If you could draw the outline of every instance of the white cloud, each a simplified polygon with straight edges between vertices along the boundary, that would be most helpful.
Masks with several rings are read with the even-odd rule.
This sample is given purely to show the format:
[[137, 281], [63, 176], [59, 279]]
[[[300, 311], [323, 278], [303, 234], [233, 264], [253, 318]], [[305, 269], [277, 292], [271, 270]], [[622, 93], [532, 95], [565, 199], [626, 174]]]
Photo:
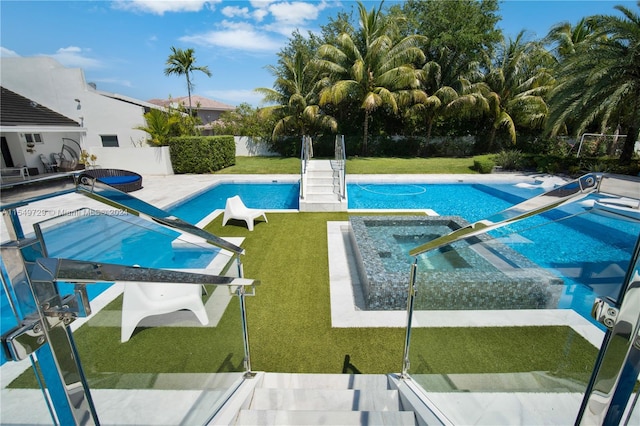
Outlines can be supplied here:
[[272, 38], [265, 33], [256, 31], [254, 27], [247, 23], [234, 23], [227, 21], [223, 21], [222, 25], [225, 29], [211, 31], [191, 36], [185, 36], [180, 38], [181, 42], [193, 43], [204, 46], [214, 46], [237, 49], [245, 51], [258, 52], [267, 52], [276, 51], [281, 48], [282, 43]]
[[277, 22], [292, 25], [298, 25], [303, 24], [308, 21], [317, 19], [320, 11], [324, 9], [327, 5], [323, 2], [316, 3], [298, 2], [280, 2], [272, 4], [267, 8]]
[[251, 14], [254, 19], [258, 22], [260, 22], [270, 13], [265, 9], [255, 9]]
[[112, 4], [115, 9], [160, 15], [169, 12], [197, 12], [208, 6], [212, 7], [223, 0], [117, 0]]
[[75, 46], [70, 46], [68, 47], [58, 49], [55, 54], [39, 54], [42, 56], [49, 56], [55, 59], [66, 67], [77, 67], [85, 69], [95, 69], [103, 67], [102, 61], [86, 56], [90, 49], [85, 49]]
[[14, 51], [1, 46], [0, 47], [0, 57], [20, 57], [20, 55], [16, 52]]
[[241, 8], [237, 6], [225, 6], [221, 11], [221, 12], [224, 16], [232, 18], [233, 17], [241, 17], [248, 18], [249, 16], [249, 9], [246, 7]]

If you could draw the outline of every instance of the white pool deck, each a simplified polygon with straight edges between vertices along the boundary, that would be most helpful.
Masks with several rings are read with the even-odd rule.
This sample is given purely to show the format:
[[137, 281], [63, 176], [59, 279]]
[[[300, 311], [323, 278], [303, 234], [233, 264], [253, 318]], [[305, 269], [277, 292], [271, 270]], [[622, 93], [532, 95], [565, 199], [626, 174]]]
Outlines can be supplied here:
[[[354, 289], [354, 281], [358, 280], [351, 252], [345, 243], [344, 222], [330, 222], [327, 226], [327, 235], [330, 269], [332, 327], [405, 327], [407, 320], [405, 312], [370, 312], [358, 310], [355, 298], [360, 297]], [[462, 312], [458, 311], [418, 312], [414, 317], [414, 327], [457, 327], [524, 325], [569, 325], [598, 348], [604, 334], [572, 310], [525, 311], [488, 311]], [[143, 176], [143, 189], [130, 194], [159, 207], [167, 207], [219, 182], [295, 182], [300, 178], [295, 175], [177, 175], [173, 176]], [[7, 389], [8, 384], [31, 365], [27, 361], [7, 363], [0, 368], [1, 402], [0, 424], [49, 424], [50, 420], [40, 391]], [[539, 175], [505, 174], [484, 175], [349, 175], [348, 182], [446, 183], [451, 182], [480, 183], [498, 183], [521, 182], [534, 187], [551, 185], [558, 182], [558, 177]], [[32, 228], [33, 223], [85, 206], [105, 211], [110, 208], [75, 193], [26, 206], [20, 218], [27, 234]], [[560, 394], [535, 394], [535, 403], [530, 396], [513, 396], [513, 406], [500, 410], [505, 417], [499, 422], [505, 424], [532, 424], [525, 416], [548, 403], [552, 407], [558, 406]], [[442, 394], [434, 396], [438, 404], [446, 412], [466, 411], [471, 406], [480, 413], [476, 420], [481, 423], [483, 407], [491, 406], [492, 393], [470, 394]], [[154, 405], [158, 422], [166, 424], [172, 417], [168, 412], [179, 409], [169, 394], [151, 396], [158, 399]], [[207, 307], [213, 326], [226, 307], [224, 295]], [[121, 292], [122, 288], [115, 286], [91, 306], [97, 311]], [[567, 413], [557, 419], [573, 421], [574, 413]], [[222, 211], [215, 211], [200, 223], [207, 223]], [[136, 425], [136, 420], [123, 415], [123, 421]], [[2, 240], [6, 239], [6, 228], [2, 222]], [[118, 391], [118, 400], [130, 391]], [[571, 394], [572, 406], [580, 395]], [[145, 418], [143, 423], [152, 423], [153, 419]], [[81, 319], [73, 325], [79, 326]], [[115, 402], [112, 409], [117, 410]]]

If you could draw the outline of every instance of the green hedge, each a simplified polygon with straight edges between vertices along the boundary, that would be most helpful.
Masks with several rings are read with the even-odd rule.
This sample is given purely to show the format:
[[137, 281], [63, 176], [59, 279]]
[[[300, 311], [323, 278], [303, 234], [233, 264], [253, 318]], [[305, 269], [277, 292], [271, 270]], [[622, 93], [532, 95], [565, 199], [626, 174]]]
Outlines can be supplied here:
[[492, 173], [492, 171], [495, 165], [494, 161], [488, 158], [479, 158], [474, 160], [474, 164], [473, 168], [477, 171], [482, 174], [488, 174]]
[[191, 173], [198, 174], [211, 173], [224, 168], [235, 165], [236, 160], [235, 155], [235, 142], [233, 136], [189, 136], [187, 137], [174, 137], [169, 140], [170, 153], [173, 169], [175, 174]]

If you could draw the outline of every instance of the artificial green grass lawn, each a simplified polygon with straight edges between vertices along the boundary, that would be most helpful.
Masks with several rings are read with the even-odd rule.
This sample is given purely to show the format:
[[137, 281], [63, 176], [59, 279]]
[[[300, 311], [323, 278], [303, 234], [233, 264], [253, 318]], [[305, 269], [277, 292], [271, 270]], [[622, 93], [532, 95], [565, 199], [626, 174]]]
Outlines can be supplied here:
[[[389, 158], [367, 157], [355, 157], [347, 159], [346, 169], [349, 174], [444, 174], [448, 173], [463, 174], [474, 174], [479, 173], [473, 169], [474, 159], [488, 157], [488, 155], [464, 158]], [[216, 172], [216, 174], [300, 174], [300, 158], [266, 157], [236, 157], [236, 164]]]
[[[357, 372], [366, 373], [396, 373], [401, 371], [405, 328], [331, 328], [326, 221], [348, 221], [347, 213], [268, 213], [268, 223], [257, 223], [252, 233], [240, 222], [233, 222], [222, 228], [220, 216], [205, 229], [221, 236], [244, 236], [246, 253], [243, 257], [245, 277], [261, 280], [255, 296], [246, 298], [252, 366], [253, 371], [325, 373]], [[166, 372], [211, 372], [242, 371], [243, 354], [238, 299], [233, 298], [218, 326], [189, 328], [159, 327], [137, 330], [128, 343], [120, 344], [120, 327], [91, 327], [91, 321], [74, 333], [85, 370], [93, 387], [142, 387], [153, 382], [155, 374]], [[464, 373], [500, 373], [541, 371], [586, 382], [593, 368], [597, 350], [569, 327], [491, 327], [487, 328], [415, 328], [412, 333], [411, 350], [411, 373], [445, 374]], [[12, 386], [36, 386], [22, 378]], [[122, 302], [120, 297], [105, 309], [114, 309]], [[127, 380], [121, 376], [130, 373], [143, 373]], [[350, 363], [345, 369], [345, 358], [348, 354]]]

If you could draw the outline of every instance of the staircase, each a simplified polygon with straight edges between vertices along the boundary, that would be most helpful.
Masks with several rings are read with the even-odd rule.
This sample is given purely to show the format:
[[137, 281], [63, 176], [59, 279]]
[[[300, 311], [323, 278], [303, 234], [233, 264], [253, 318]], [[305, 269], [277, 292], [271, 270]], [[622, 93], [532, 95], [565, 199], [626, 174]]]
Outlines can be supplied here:
[[403, 409], [400, 395], [393, 382], [386, 375], [258, 373], [254, 378], [245, 382], [252, 382], [252, 389], [240, 391], [235, 394], [244, 396], [228, 402], [210, 424], [257, 425], [381, 425], [417, 425], [416, 416], [413, 411]]
[[340, 196], [340, 173], [335, 160], [309, 160], [307, 164], [306, 171], [302, 176], [304, 192], [299, 201], [299, 211], [312, 212], [347, 211], [347, 199]]

